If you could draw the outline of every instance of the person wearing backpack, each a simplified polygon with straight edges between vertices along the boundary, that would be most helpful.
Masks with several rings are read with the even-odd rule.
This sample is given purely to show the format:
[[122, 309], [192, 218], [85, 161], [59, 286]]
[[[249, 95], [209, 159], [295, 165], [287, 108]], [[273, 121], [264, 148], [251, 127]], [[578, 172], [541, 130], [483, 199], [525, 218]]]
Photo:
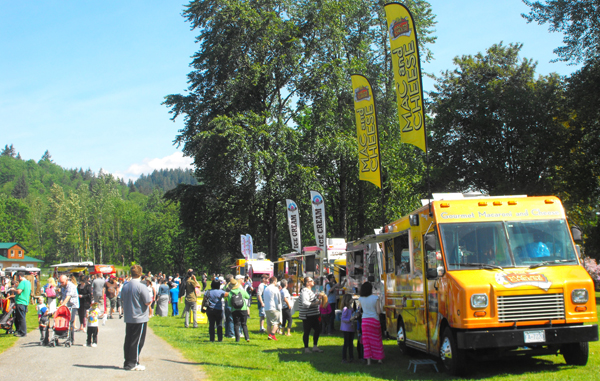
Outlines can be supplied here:
[[236, 342], [240, 342], [240, 326], [242, 328], [246, 342], [250, 342], [247, 325], [248, 307], [246, 300], [249, 300], [249, 294], [245, 291], [240, 283], [237, 279], [231, 279], [230, 284], [232, 287], [229, 293], [228, 302], [229, 307], [231, 308], [234, 325], [234, 331]]

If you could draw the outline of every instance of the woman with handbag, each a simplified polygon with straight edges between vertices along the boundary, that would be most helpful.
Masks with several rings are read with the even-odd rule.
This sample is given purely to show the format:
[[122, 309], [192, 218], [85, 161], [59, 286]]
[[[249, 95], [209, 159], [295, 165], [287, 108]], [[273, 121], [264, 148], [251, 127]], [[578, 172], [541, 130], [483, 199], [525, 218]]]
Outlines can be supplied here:
[[56, 282], [53, 277], [49, 277], [46, 284], [43, 288], [43, 292], [47, 299], [48, 314], [52, 314], [57, 310], [56, 299], [57, 293], [56, 286]]
[[[303, 282], [304, 286], [300, 293], [299, 300], [299, 317], [303, 322], [303, 331], [304, 353], [318, 352], [322, 352], [324, 351], [317, 347], [319, 337], [321, 330], [319, 304], [320, 306], [320, 298], [311, 290], [314, 285], [314, 280], [310, 277], [305, 277]], [[312, 352], [309, 348], [309, 338], [311, 329], [313, 332], [313, 345]]]

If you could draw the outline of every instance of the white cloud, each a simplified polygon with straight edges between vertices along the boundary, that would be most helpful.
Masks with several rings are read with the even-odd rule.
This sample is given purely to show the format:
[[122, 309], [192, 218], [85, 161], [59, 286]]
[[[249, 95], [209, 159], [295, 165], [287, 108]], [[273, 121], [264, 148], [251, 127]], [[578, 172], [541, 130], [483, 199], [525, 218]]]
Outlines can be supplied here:
[[155, 170], [166, 169], [174, 169], [178, 168], [187, 169], [193, 169], [192, 164], [193, 160], [191, 158], [183, 156], [182, 152], [178, 151], [171, 155], [161, 158], [154, 158], [152, 159], [146, 158], [140, 163], [131, 164], [125, 172], [116, 171], [112, 174], [126, 181], [132, 180], [135, 181], [140, 175], [145, 174], [147, 175], [151, 173]]

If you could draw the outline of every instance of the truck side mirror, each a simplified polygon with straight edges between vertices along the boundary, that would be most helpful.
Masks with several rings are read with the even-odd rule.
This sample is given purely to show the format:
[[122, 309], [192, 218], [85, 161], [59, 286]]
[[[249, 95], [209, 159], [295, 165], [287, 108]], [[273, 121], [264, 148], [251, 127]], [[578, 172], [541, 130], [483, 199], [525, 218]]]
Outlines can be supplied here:
[[579, 227], [574, 225], [575, 226], [571, 226], [571, 231], [573, 238], [574, 241], [580, 243], [578, 242], [582, 242], [582, 231]]
[[425, 246], [425, 250], [428, 251], [435, 251], [436, 249], [436, 243], [435, 234], [427, 234], [424, 236], [425, 240], [424, 244]]
[[438, 272], [437, 268], [428, 268], [426, 274], [426, 278], [429, 280], [434, 280], [438, 278]]

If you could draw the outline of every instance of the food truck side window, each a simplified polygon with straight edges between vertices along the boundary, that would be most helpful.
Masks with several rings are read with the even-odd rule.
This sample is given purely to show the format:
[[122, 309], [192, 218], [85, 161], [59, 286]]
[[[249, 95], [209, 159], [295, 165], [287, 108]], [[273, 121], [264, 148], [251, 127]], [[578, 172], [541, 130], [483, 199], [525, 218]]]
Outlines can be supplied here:
[[384, 242], [385, 248], [385, 263], [386, 273], [393, 273], [395, 269], [394, 262], [394, 244], [393, 240], [389, 240]]
[[411, 272], [410, 263], [410, 257], [408, 237], [408, 233], [394, 238], [394, 244], [395, 254], [394, 263], [395, 275], [401, 275], [408, 274]]

